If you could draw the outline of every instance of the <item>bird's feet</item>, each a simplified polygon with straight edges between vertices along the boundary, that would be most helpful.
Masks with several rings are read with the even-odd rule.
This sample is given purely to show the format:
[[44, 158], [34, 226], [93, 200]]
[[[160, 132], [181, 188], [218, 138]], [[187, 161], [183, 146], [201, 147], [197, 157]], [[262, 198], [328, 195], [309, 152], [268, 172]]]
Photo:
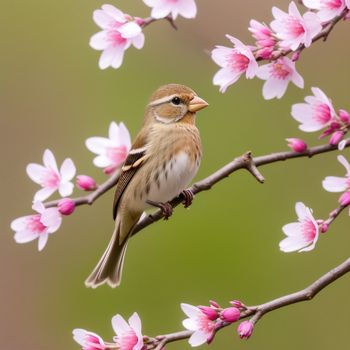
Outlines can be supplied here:
[[171, 204], [168, 202], [165, 203], [157, 202], [151, 200], [147, 200], [146, 203], [150, 204], [150, 205], [158, 208], [161, 209], [162, 213], [163, 217], [164, 215], [164, 220], [168, 220], [170, 216], [171, 216], [173, 212], [173, 208]]
[[186, 189], [182, 191], [180, 195], [183, 197], [183, 202], [182, 202], [185, 208], [189, 207], [192, 203], [194, 196], [193, 192], [191, 190], [187, 189]]

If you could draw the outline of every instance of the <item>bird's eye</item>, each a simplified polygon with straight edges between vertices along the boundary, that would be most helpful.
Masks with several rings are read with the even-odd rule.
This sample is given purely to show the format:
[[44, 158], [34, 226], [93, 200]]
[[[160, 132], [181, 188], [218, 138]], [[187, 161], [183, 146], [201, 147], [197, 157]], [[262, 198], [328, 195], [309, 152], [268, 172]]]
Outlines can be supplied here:
[[181, 103], [181, 99], [180, 98], [176, 96], [177, 97], [175, 97], [171, 100], [172, 104], [177, 105], [179, 105]]

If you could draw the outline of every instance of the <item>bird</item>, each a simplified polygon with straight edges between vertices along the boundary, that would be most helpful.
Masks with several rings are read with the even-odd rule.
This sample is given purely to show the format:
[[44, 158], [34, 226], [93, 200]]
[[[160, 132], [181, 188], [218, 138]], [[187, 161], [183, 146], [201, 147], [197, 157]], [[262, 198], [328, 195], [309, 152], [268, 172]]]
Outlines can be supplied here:
[[172, 213], [172, 207], [169, 201], [182, 194], [185, 207], [191, 204], [193, 195], [189, 190], [185, 190], [197, 172], [200, 165], [202, 154], [200, 135], [195, 123], [196, 119], [196, 112], [208, 106], [208, 103], [187, 86], [179, 84], [167, 84], [157, 89], [153, 94], [145, 110], [143, 125], [136, 137], [121, 169], [121, 173], [116, 185], [113, 207], [113, 216], [115, 220], [115, 228], [107, 248], [93, 271], [84, 283], [88, 287], [95, 288], [105, 283], [114, 288], [120, 285], [126, 249], [134, 227], [140, 219], [145, 210], [151, 207], [157, 207], [161, 209], [166, 220]]

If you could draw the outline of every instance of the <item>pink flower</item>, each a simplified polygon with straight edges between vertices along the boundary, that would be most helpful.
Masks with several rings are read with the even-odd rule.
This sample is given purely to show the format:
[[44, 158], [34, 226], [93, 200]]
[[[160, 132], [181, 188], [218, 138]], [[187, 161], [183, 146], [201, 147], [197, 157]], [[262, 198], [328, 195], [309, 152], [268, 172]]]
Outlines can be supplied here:
[[302, 153], [306, 151], [307, 149], [307, 144], [303, 140], [296, 138], [287, 138], [286, 141], [288, 142], [288, 146], [295, 152]]
[[345, 177], [329, 176], [324, 179], [322, 183], [324, 189], [329, 192], [342, 192], [346, 191], [350, 189], [350, 166], [348, 162], [344, 156], [340, 155], [337, 158], [339, 162], [343, 165], [346, 171]]
[[95, 166], [104, 168], [104, 172], [107, 174], [113, 173], [118, 167], [122, 165], [125, 160], [128, 153], [131, 147], [130, 135], [128, 130], [123, 123], [118, 124], [112, 121], [109, 128], [109, 138], [99, 137], [92, 137], [86, 140], [86, 145], [89, 150], [94, 153], [98, 155], [98, 156], [94, 158], [93, 162]]
[[306, 132], [311, 132], [320, 130], [324, 127], [329, 125], [336, 116], [331, 100], [327, 97], [321, 89], [313, 87], [311, 89], [314, 95], [305, 97], [305, 103], [293, 104], [291, 113], [293, 118], [299, 122], [300, 122], [299, 129]]
[[166, 17], [171, 15], [173, 19], [176, 19], [178, 15], [180, 15], [186, 18], [193, 18], [196, 16], [197, 10], [196, 4], [194, 0], [143, 0], [146, 5], [152, 8], [151, 16], [157, 19]]
[[344, 137], [344, 133], [345, 132], [337, 130], [339, 131], [335, 131], [330, 138], [329, 143], [329, 144], [334, 145], [338, 145], [343, 138]]
[[215, 320], [219, 317], [218, 313], [214, 308], [206, 306], [198, 306], [199, 309], [211, 320]]
[[274, 49], [275, 43], [276, 45], [276, 40], [271, 29], [268, 26], [253, 19], [250, 22], [250, 26], [248, 29], [252, 34], [252, 35], [256, 40], [256, 44], [258, 48], [256, 52], [257, 57], [260, 57], [264, 59], [268, 59], [271, 58], [272, 53]]
[[306, 48], [311, 45], [313, 37], [315, 37], [322, 29], [320, 20], [316, 14], [311, 12], [307, 12], [302, 17], [295, 3], [292, 1], [289, 5], [289, 14], [275, 7], [272, 8], [272, 13], [275, 19], [275, 20], [271, 22], [271, 28], [276, 32], [276, 36], [282, 41], [278, 44], [284, 49], [290, 49], [294, 51], [301, 45], [304, 44]]
[[97, 184], [95, 180], [91, 177], [86, 175], [78, 175], [76, 179], [76, 183], [77, 187], [83, 190], [88, 191], [92, 191], [96, 189], [97, 188]]
[[90, 42], [90, 46], [94, 49], [103, 51], [100, 57], [99, 66], [101, 69], [105, 69], [110, 66], [114, 68], [119, 68], [123, 61], [124, 52], [132, 45], [137, 49], [141, 49], [144, 44], [144, 36], [140, 25], [128, 15], [111, 5], [102, 5], [102, 9], [95, 10], [93, 14], [93, 18], [95, 22], [102, 30], [91, 37]]
[[288, 236], [283, 240], [279, 244], [281, 251], [286, 252], [298, 251], [300, 252], [305, 251], [309, 251], [314, 249], [316, 243], [319, 235], [319, 228], [317, 223], [312, 214], [312, 210], [304, 205], [302, 202], [297, 202], [295, 208], [298, 218], [298, 222], [295, 222], [287, 224], [282, 228], [283, 232]]
[[240, 312], [238, 308], [234, 307], [230, 307], [221, 311], [221, 318], [226, 322], [231, 323], [235, 322], [240, 319]]
[[114, 340], [117, 344], [118, 350], [140, 350], [144, 347], [143, 337], [141, 331], [141, 321], [136, 311], [129, 319], [127, 323], [121, 315], [117, 315], [112, 318], [112, 326], [116, 334]]
[[181, 308], [185, 314], [189, 317], [183, 321], [183, 325], [185, 328], [194, 332], [191, 336], [188, 343], [192, 346], [198, 346], [203, 344], [211, 340], [215, 333], [215, 321], [212, 320], [204, 313], [197, 307], [189, 304], [182, 303]]
[[70, 215], [74, 212], [75, 208], [75, 201], [69, 198], [62, 198], [58, 203], [57, 207], [59, 212], [63, 215]]
[[300, 88], [304, 88], [304, 81], [302, 77], [296, 70], [295, 66], [295, 62], [293, 62], [287, 57], [281, 57], [276, 61], [259, 67], [256, 76], [262, 80], [266, 80], [263, 87], [263, 95], [265, 99], [280, 98], [284, 95], [287, 89], [289, 82], [291, 81]]
[[64, 197], [69, 196], [73, 191], [74, 184], [71, 181], [75, 174], [76, 170], [73, 161], [69, 158], [65, 159], [62, 164], [59, 171], [57, 165], [54, 155], [50, 150], [46, 149], [43, 155], [43, 162], [44, 166], [36, 163], [30, 163], [26, 169], [28, 175], [35, 183], [39, 184], [42, 188], [41, 190], [37, 191], [34, 197], [34, 201], [43, 201], [50, 197], [57, 189], [63, 198]]
[[48, 208], [47, 210], [41, 202], [35, 202], [32, 207], [38, 214], [31, 215], [18, 218], [12, 221], [11, 225], [11, 229], [15, 232], [14, 238], [17, 243], [26, 243], [38, 239], [38, 250], [41, 251], [45, 246], [47, 242], [49, 235], [57, 231], [61, 225], [62, 219], [60, 214], [57, 208]]
[[83, 350], [103, 350], [107, 349], [107, 347], [102, 338], [98, 335], [92, 332], [87, 331], [83, 329], [74, 329], [73, 332], [73, 339], [80, 345], [81, 345]]
[[345, 110], [343, 109], [339, 109], [338, 114], [341, 121], [347, 124], [349, 124], [350, 122], [350, 117], [349, 113]]
[[212, 51], [211, 56], [215, 63], [222, 67], [215, 75], [213, 79], [213, 84], [220, 86], [220, 92], [224, 93], [229, 86], [236, 82], [243, 73], [246, 73], [246, 78], [250, 79], [255, 76], [258, 68], [258, 65], [250, 48], [237, 39], [229, 35], [225, 35], [233, 44], [235, 48], [231, 48], [220, 46], [218, 46]]
[[346, 1], [344, 0], [303, 0], [303, 4], [309, 8], [314, 10], [318, 10], [317, 14], [321, 20], [322, 22], [326, 22], [341, 14], [346, 7]]
[[249, 321], [244, 321], [238, 326], [237, 330], [238, 334], [239, 335], [241, 339], [248, 339], [251, 335], [253, 331], [254, 327], [254, 325]]

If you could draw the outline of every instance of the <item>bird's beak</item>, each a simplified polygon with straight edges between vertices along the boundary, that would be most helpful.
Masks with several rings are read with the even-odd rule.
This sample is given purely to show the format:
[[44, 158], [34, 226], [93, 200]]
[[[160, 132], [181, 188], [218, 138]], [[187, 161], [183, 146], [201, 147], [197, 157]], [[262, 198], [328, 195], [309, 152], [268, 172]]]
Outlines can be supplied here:
[[208, 103], [204, 100], [201, 98], [197, 96], [195, 96], [190, 102], [188, 110], [194, 113], [208, 106]]

